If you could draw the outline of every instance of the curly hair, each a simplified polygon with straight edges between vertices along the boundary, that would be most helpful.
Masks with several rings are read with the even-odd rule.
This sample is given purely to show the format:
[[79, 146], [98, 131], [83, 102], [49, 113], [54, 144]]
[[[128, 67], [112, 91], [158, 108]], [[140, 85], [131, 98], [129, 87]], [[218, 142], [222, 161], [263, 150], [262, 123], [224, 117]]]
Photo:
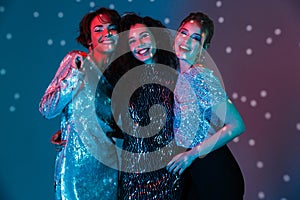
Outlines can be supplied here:
[[[89, 48], [89, 44], [91, 41], [91, 33], [90, 28], [92, 20], [97, 16], [101, 14], [105, 14], [105, 15], [109, 16], [110, 21], [107, 21], [107, 23], [111, 23], [117, 26], [117, 30], [119, 31], [119, 26], [120, 18], [121, 18], [117, 11], [110, 9], [102, 7], [95, 11], [88, 13], [83, 17], [79, 25], [79, 36], [76, 38], [77, 42], [84, 46], [84, 47]], [[106, 20], [103, 18], [101, 18], [101, 20]]]
[[143, 64], [143, 63], [135, 58], [130, 51], [128, 43], [128, 37], [129, 31], [131, 27], [137, 24], [144, 24], [149, 30], [152, 34], [154, 38], [156, 45], [156, 52], [153, 57], [155, 63], [163, 64], [175, 69], [177, 68], [178, 62], [176, 55], [172, 51], [172, 43], [173, 39], [171, 34], [167, 28], [158, 20], [152, 18], [148, 16], [142, 17], [134, 13], [127, 13], [121, 17], [120, 24], [120, 32], [121, 32], [119, 40], [118, 48], [115, 52], [124, 52], [117, 55], [123, 55], [118, 59], [122, 64], [122, 68], [127, 68], [127, 70], [136, 66]]

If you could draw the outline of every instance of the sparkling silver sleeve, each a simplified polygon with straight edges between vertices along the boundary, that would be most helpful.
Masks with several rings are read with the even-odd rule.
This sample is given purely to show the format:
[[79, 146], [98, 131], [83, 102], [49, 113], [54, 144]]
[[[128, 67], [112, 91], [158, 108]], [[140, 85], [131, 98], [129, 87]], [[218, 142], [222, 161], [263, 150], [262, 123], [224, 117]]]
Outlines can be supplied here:
[[175, 91], [175, 97], [174, 113], [175, 117], [174, 124], [174, 129], [175, 139], [178, 145], [188, 148], [193, 147], [202, 142], [207, 136], [211, 124], [216, 124], [218, 119], [212, 112], [212, 107], [227, 100], [227, 96], [218, 78], [214, 76], [211, 70], [201, 67], [192, 67], [186, 72], [180, 75], [176, 84]]
[[79, 80], [83, 78], [83, 73], [78, 70], [76, 65], [75, 60], [77, 56], [81, 56], [78, 51], [73, 51], [68, 53], [61, 62], [59, 68], [41, 100], [39, 106], [39, 110], [45, 118], [53, 118], [60, 114], [67, 104], [71, 101], [74, 94], [76, 93], [80, 86]]

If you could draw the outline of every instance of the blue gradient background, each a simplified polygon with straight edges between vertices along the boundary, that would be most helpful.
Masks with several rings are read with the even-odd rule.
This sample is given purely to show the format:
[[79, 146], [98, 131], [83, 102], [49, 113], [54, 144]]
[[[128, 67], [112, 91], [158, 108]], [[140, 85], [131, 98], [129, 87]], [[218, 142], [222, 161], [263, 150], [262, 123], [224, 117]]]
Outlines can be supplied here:
[[[1, 141], [0, 150], [0, 200], [53, 200], [53, 177], [55, 149], [50, 143], [51, 135], [59, 129], [59, 119], [45, 120], [38, 111], [38, 104], [46, 88], [52, 79], [62, 59], [68, 51], [75, 49], [85, 50], [75, 42], [79, 22], [84, 14], [100, 6], [112, 6], [122, 14], [127, 11], [133, 11], [144, 16], [149, 15], [160, 20], [171, 29], [176, 29], [182, 19], [191, 11], [204, 11], [215, 21], [215, 34], [209, 52], [222, 74], [227, 92], [243, 116], [248, 130], [236, 140], [230, 143], [230, 147], [235, 155], [245, 176], [246, 188], [245, 199], [295, 200], [300, 199], [299, 187], [300, 183], [300, 161], [299, 157], [300, 147], [300, 89], [300, 4], [299, 0], [245, 1], [223, 0], [221, 8], [216, 6], [217, 1], [209, 0], [131, 0], [101, 0], [97, 1], [75, 0], [48, 0], [40, 1], [0, 0], [0, 89], [1, 93], [0, 104]], [[252, 49], [252, 55], [245, 54], [247, 47]], [[226, 53], [225, 48], [231, 46], [232, 53]], [[267, 91], [267, 97], [260, 96], [261, 91]], [[265, 43], [268, 37], [272, 38], [272, 44]], [[280, 35], [274, 34], [276, 29], [281, 29]], [[54, 40], [52, 46], [47, 43], [48, 39]], [[225, 18], [223, 23], [218, 22], [219, 17]], [[251, 31], [246, 30], [247, 25], [253, 26]], [[265, 116], [266, 112], [272, 115], [268, 120]], [[63, 12], [63, 18], [58, 17], [59, 12]], [[67, 43], [64, 45], [59, 44], [63, 39]], [[33, 12], [38, 12], [39, 16], [35, 18]], [[257, 167], [258, 161], [263, 167]], [[256, 106], [251, 105], [254, 99]]]

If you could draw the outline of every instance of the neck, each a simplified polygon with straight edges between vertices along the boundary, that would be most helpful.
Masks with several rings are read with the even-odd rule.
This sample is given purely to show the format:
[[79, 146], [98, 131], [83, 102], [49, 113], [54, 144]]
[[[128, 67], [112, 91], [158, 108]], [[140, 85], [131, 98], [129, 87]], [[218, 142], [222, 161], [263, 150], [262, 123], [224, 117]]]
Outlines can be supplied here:
[[185, 60], [181, 59], [179, 60], [180, 66], [180, 72], [181, 74], [186, 72], [192, 65]]
[[96, 51], [92, 53], [92, 58], [98, 69], [102, 71], [102, 70], [104, 71], [110, 59], [110, 55], [101, 53], [97, 53]]

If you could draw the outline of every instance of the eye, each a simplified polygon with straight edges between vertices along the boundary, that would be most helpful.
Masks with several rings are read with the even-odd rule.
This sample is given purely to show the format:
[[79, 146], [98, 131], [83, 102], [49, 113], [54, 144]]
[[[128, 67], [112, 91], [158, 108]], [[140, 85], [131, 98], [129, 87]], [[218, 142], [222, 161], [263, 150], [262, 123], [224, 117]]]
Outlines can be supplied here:
[[180, 30], [180, 33], [185, 36], [189, 35], [187, 34], [189, 33], [185, 30]]
[[115, 25], [110, 25], [108, 28], [109, 31], [117, 31], [117, 26]]
[[141, 33], [140, 38], [143, 39], [149, 37], [150, 37], [150, 33], [146, 32], [142, 32], [144, 33]]
[[102, 32], [104, 30], [103, 26], [96, 26], [94, 29], [95, 32]]
[[202, 37], [200, 36], [202, 35], [194, 34], [190, 37], [193, 39], [197, 41], [201, 42]]
[[131, 45], [135, 43], [136, 41], [136, 39], [132, 38], [128, 40], [128, 44]]

